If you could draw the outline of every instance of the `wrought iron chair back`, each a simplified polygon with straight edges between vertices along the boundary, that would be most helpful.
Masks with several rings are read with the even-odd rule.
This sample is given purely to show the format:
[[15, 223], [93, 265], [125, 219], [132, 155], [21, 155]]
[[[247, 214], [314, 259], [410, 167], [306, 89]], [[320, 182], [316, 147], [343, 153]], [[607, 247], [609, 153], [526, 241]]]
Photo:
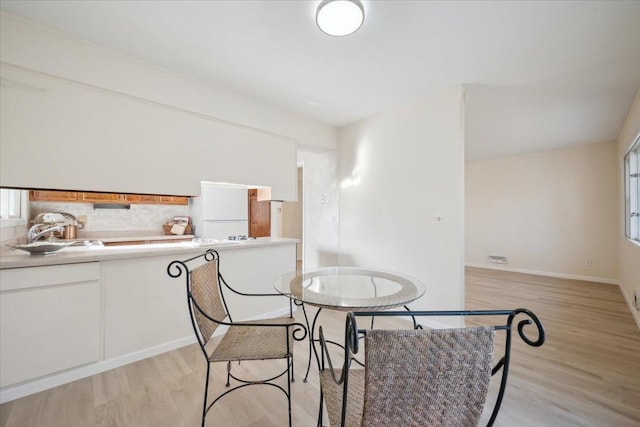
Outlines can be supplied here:
[[[300, 341], [304, 340], [307, 334], [306, 328], [301, 323], [297, 323], [293, 317], [291, 301], [289, 299], [289, 317], [233, 322], [224, 296], [223, 285], [229, 291], [242, 296], [276, 296], [283, 299], [281, 294], [250, 294], [237, 291], [228, 285], [220, 273], [219, 253], [212, 249], [201, 254], [183, 261], [177, 260], [170, 263], [167, 268], [168, 275], [173, 278], [186, 277], [186, 285], [188, 306], [191, 322], [196, 336], [207, 363], [202, 415], [202, 426], [204, 427], [206, 415], [216, 402], [233, 391], [255, 385], [267, 385], [278, 389], [286, 395], [288, 406], [288, 423], [291, 427], [291, 383], [293, 379], [293, 340]], [[246, 379], [240, 378], [231, 373], [231, 362], [263, 360], [268, 359], [286, 359], [286, 366], [281, 372], [263, 380]], [[208, 397], [210, 367], [213, 362], [227, 362], [227, 380], [226, 387], [230, 387], [230, 380], [233, 379], [240, 384], [221, 393], [209, 404]], [[215, 332], [220, 325], [228, 326], [227, 330], [215, 347], [211, 349], [207, 345]], [[282, 386], [275, 381], [282, 377], [286, 377], [286, 385]], [[196, 265], [191, 270], [188, 265]]]
[[362, 426], [378, 426], [381, 419], [385, 425], [419, 426], [438, 425], [476, 425], [482, 412], [491, 374], [494, 334], [493, 328], [472, 328], [468, 329], [428, 330], [367, 330], [365, 340], [365, 388]]
[[[319, 334], [322, 348], [321, 379], [321, 402], [317, 425], [322, 426], [322, 403], [325, 397], [332, 425], [351, 426], [401, 425], [412, 426], [477, 425], [485, 404], [490, 378], [497, 373], [501, 373], [500, 386], [488, 425], [493, 425], [499, 411], [506, 388], [511, 352], [512, 328], [515, 317], [519, 315], [528, 317], [517, 323], [518, 335], [529, 345], [538, 347], [544, 343], [545, 333], [541, 322], [531, 311], [524, 309], [482, 311], [401, 311], [348, 313], [346, 322], [343, 370], [334, 369], [322, 329]], [[434, 330], [425, 330], [414, 322], [417, 316], [506, 316], [506, 323], [481, 327]], [[358, 329], [356, 319], [361, 316], [412, 316], [416, 329], [392, 330]], [[350, 370], [351, 363], [359, 351], [359, 340], [365, 336], [365, 370]], [[492, 368], [496, 331], [504, 331], [505, 339], [504, 353]], [[524, 327], [533, 324], [537, 328], [537, 339], [531, 339], [525, 335]]]

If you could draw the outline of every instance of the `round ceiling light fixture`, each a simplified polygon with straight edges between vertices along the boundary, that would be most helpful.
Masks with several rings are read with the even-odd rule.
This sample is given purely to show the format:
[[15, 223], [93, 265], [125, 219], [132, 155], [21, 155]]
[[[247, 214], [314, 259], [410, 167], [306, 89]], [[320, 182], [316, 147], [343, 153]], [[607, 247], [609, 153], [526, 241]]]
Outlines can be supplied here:
[[316, 15], [316, 22], [319, 28], [325, 33], [332, 36], [345, 36], [351, 34], [360, 28], [364, 20], [364, 9], [360, 0], [323, 0], [318, 7]]

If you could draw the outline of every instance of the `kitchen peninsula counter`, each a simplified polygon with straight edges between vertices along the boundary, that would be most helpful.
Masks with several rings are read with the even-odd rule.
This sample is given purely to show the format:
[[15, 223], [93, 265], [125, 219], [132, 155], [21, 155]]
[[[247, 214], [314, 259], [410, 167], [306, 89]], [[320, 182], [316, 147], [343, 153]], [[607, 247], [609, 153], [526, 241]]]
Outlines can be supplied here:
[[177, 258], [187, 257], [191, 254], [203, 252], [209, 249], [220, 250], [232, 250], [293, 244], [298, 243], [297, 239], [266, 237], [254, 239], [229, 242], [225, 241], [216, 243], [174, 242], [142, 244], [122, 246], [74, 246], [63, 249], [55, 253], [47, 255], [31, 255], [26, 252], [15, 249], [3, 250], [0, 254], [0, 270], [5, 269], [59, 265], [115, 260], [173, 255]]
[[[227, 283], [243, 293], [274, 294], [273, 283], [277, 277], [296, 269], [296, 239], [278, 238], [259, 238], [240, 241], [155, 243], [118, 246], [68, 247], [49, 255], [31, 255], [26, 252], [5, 248], [0, 255], [0, 334], [3, 340], [0, 349], [0, 403], [8, 401], [194, 343], [195, 339], [190, 319], [185, 289], [185, 275], [175, 279], [166, 272], [171, 261], [190, 258], [209, 249], [217, 250], [220, 255], [220, 271]], [[224, 297], [236, 320], [248, 320], [289, 315], [290, 299], [281, 296], [270, 298], [247, 298], [229, 292]], [[47, 357], [32, 358], [32, 354], [40, 354], [43, 348], [47, 348]]]

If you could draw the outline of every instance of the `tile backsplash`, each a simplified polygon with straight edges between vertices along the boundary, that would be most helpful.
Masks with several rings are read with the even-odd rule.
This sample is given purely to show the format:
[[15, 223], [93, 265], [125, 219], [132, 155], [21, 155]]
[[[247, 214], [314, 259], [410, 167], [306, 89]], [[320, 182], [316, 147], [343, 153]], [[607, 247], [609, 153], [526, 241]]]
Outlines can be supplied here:
[[38, 214], [48, 212], [66, 212], [76, 216], [86, 216], [87, 221], [83, 232], [106, 231], [156, 231], [162, 235], [162, 224], [177, 216], [189, 216], [189, 206], [179, 205], [131, 204], [129, 209], [94, 209], [92, 203], [35, 202], [30, 202], [30, 220], [34, 219]]

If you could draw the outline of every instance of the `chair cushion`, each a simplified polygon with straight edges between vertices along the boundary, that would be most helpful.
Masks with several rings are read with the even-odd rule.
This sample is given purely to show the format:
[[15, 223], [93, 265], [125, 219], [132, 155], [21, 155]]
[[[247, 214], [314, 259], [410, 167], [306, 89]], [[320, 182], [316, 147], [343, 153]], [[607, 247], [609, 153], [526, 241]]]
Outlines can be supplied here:
[[[348, 395], [346, 421], [345, 425], [348, 427], [360, 427], [362, 422], [364, 395], [364, 381], [365, 375], [363, 369], [349, 369]], [[329, 369], [320, 372], [320, 381], [331, 426], [340, 426], [342, 405], [343, 384], [336, 384]], [[338, 378], [342, 374], [342, 370], [336, 370], [335, 374]]]
[[[241, 326], [245, 324], [259, 323], [263, 324], [284, 325], [294, 323], [294, 318], [276, 318], [242, 322], [235, 322], [227, 331], [219, 343], [209, 356], [209, 362], [274, 359], [285, 358], [294, 352], [291, 334], [287, 337], [287, 328], [279, 327]], [[293, 332], [293, 326], [288, 331]], [[287, 339], [289, 344], [287, 347]]]

